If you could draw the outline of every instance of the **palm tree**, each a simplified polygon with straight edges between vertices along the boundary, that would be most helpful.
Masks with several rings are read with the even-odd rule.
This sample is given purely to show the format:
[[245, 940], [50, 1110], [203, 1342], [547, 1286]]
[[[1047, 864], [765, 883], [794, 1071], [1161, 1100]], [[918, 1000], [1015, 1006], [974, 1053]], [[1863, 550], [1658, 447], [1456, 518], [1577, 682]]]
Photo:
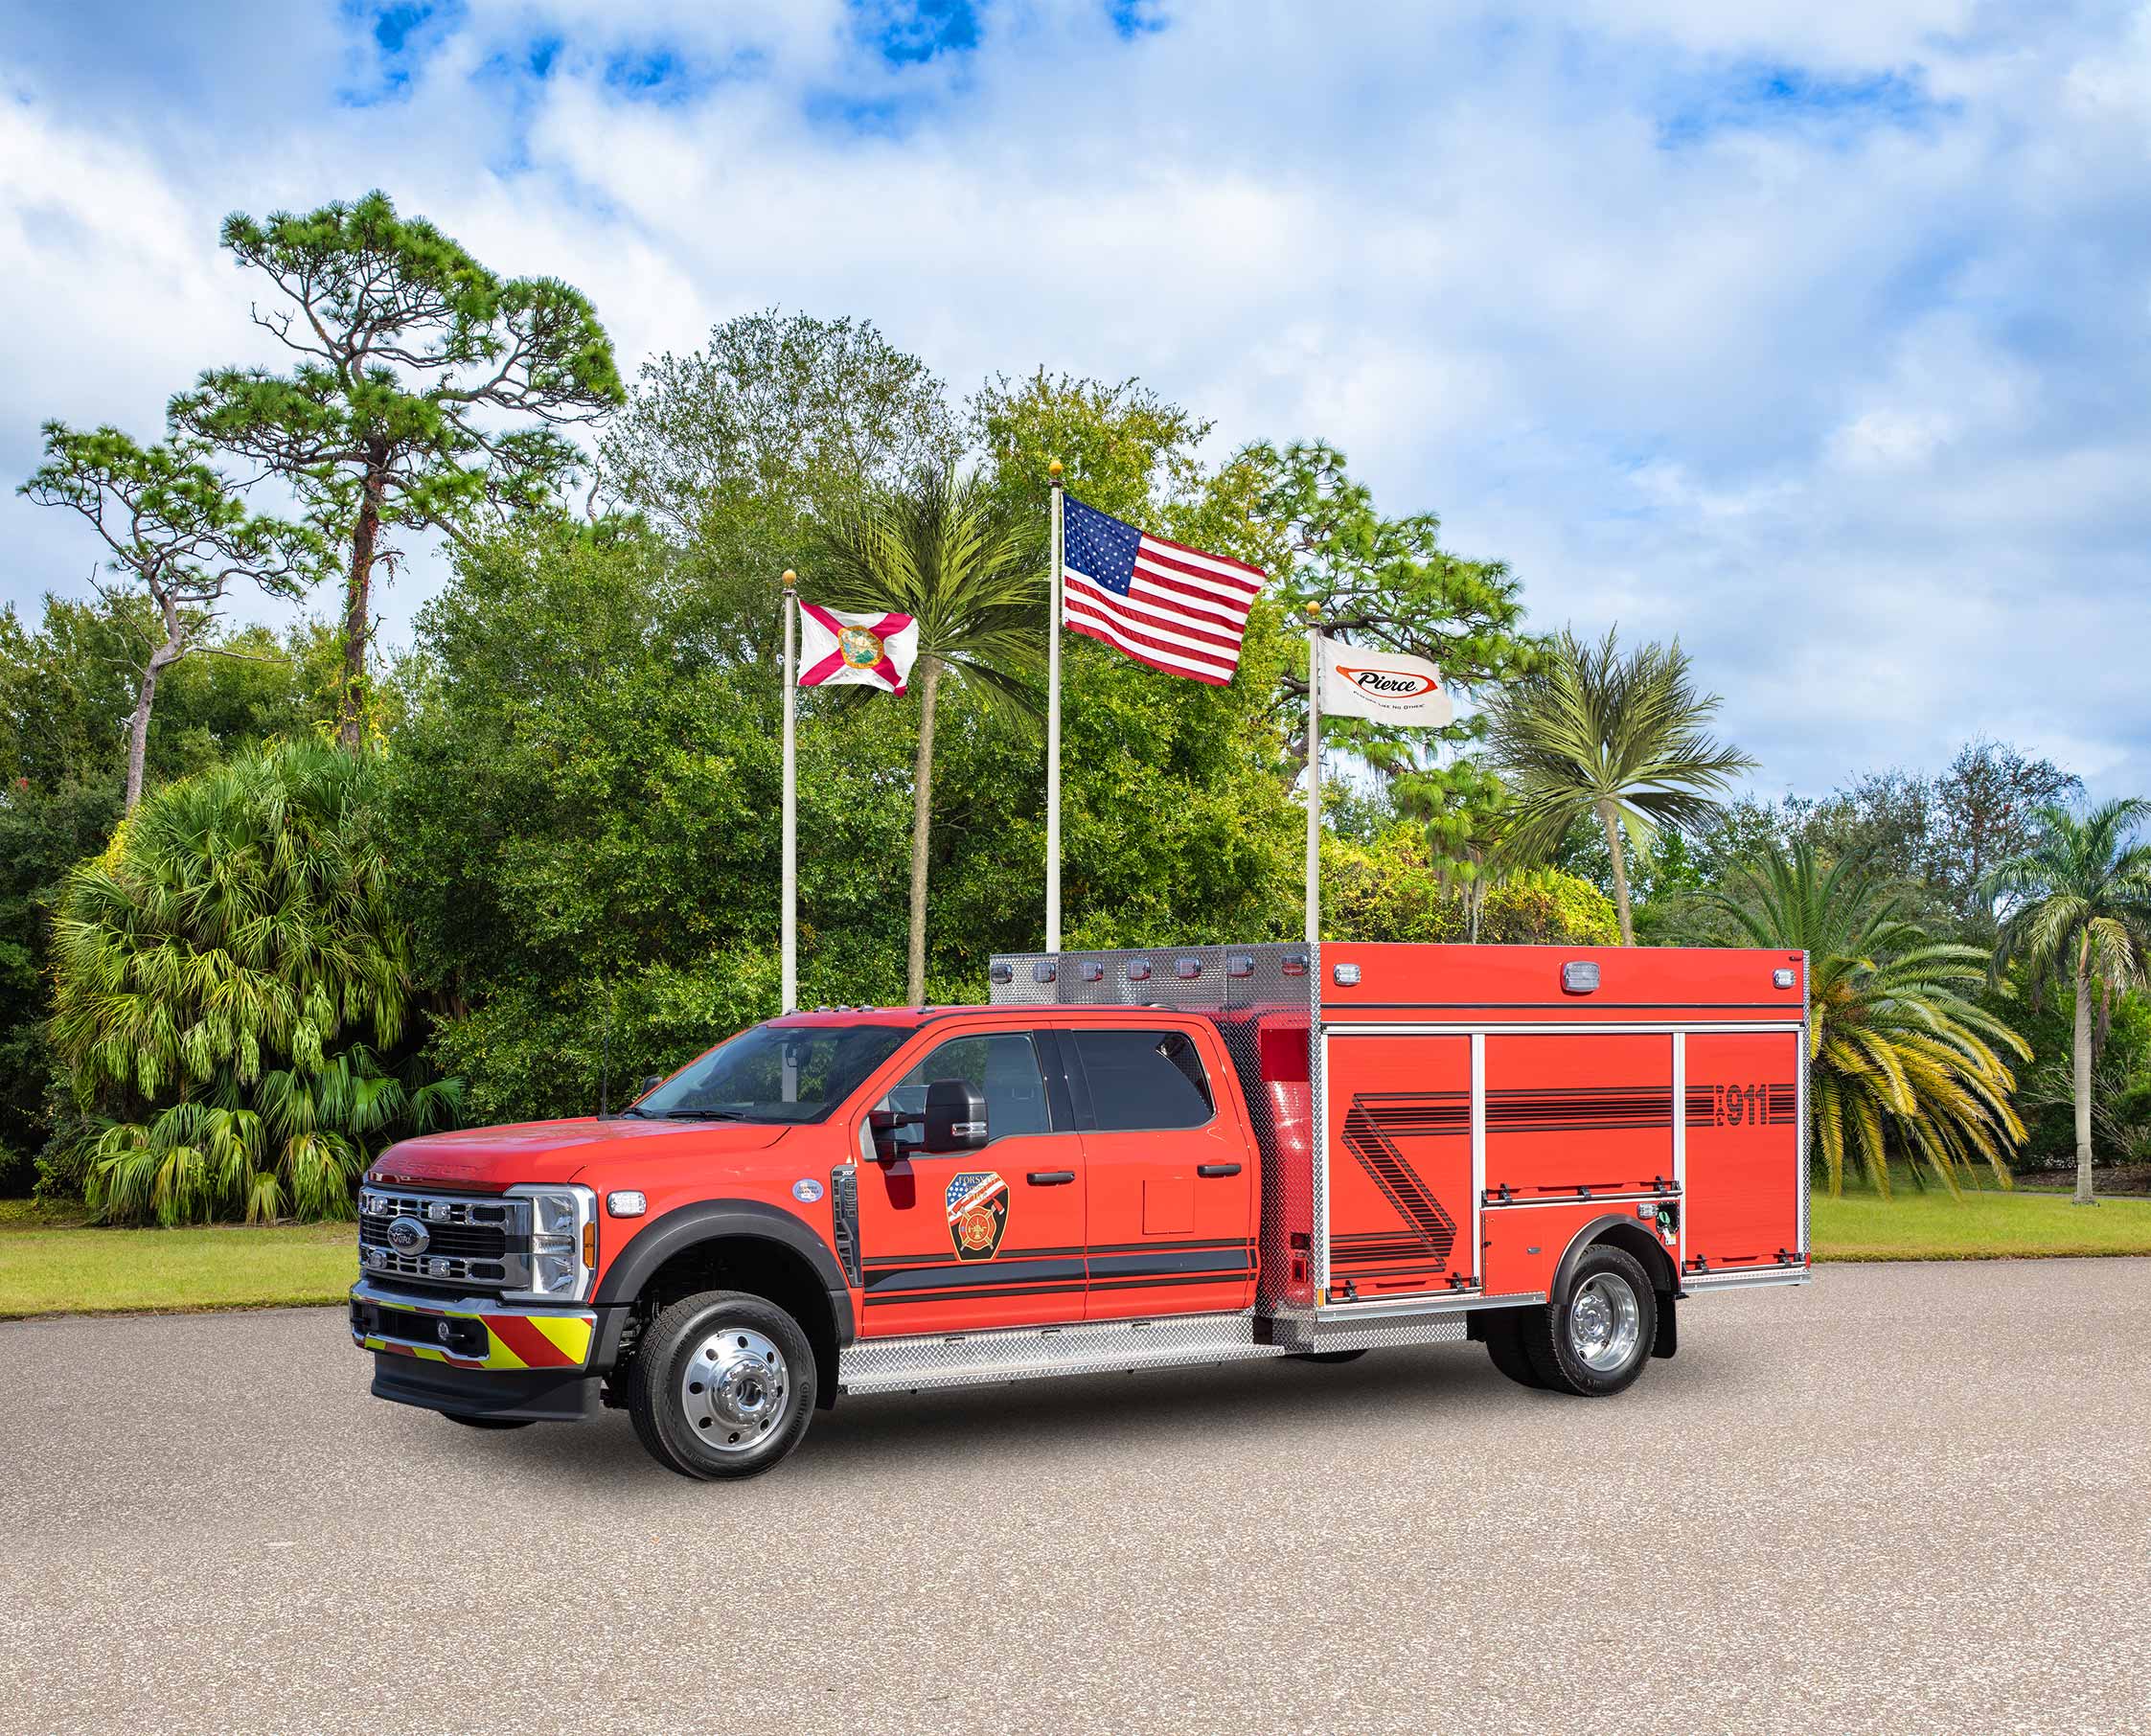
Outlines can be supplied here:
[[2136, 841], [2136, 829], [2151, 812], [2151, 801], [2132, 799], [2108, 802], [2080, 818], [2064, 807], [2048, 806], [2037, 811], [2038, 839], [2029, 849], [1998, 866], [1983, 883], [1986, 896], [2008, 902], [1994, 961], [1998, 968], [2019, 957], [2037, 974], [2059, 976], [2073, 989], [2073, 1075], [2077, 1169], [2074, 1202], [2095, 1204], [2092, 1182], [2093, 1073], [2092, 1004], [2094, 988], [2112, 993], [2143, 983], [2151, 951], [2151, 843]]
[[303, 742], [275, 746], [151, 792], [125, 823], [105, 854], [70, 874], [57, 915], [52, 1036], [82, 1106], [101, 1127], [89, 1151], [84, 1194], [105, 1218], [171, 1223], [217, 1217], [332, 1217], [349, 1213], [353, 1181], [389, 1140], [454, 1118], [461, 1082], [419, 1083], [385, 1066], [376, 1051], [405, 1047], [412, 999], [409, 931], [390, 906], [387, 856], [373, 824], [380, 762]]
[[905, 490], [881, 492], [830, 521], [820, 541], [813, 589], [834, 607], [895, 610], [915, 617], [920, 630], [915, 675], [920, 700], [910, 874], [907, 997], [915, 1005], [925, 999], [927, 895], [936, 702], [944, 675], [953, 675], [992, 707], [1022, 715], [1036, 711], [1033, 684], [1042, 660], [1047, 592], [1038, 540], [1003, 510], [978, 477], [961, 478], [928, 467]]
[[1811, 1126], [1825, 1161], [1832, 1196], [1842, 1193], [1845, 1152], [1850, 1145], [1878, 1194], [1888, 1195], [1888, 1151], [1892, 1141], [1936, 1176], [1954, 1194], [1975, 1158], [1985, 1161], [2002, 1187], [2011, 1185], [2005, 1154], [2025, 1135], [2011, 1098], [2015, 1077], [1997, 1052], [1997, 1044], [2030, 1058], [2025, 1039], [1967, 996], [1987, 978], [1987, 955], [1979, 948], [1937, 942], [1901, 913], [1905, 905], [1856, 858], [1842, 859], [1824, 870], [1809, 843], [1801, 841], [1742, 867], [1730, 891], [1708, 897], [1756, 947], [1807, 952], [1811, 1015], [1809, 1066]]
[[1682, 647], [1646, 644], [1623, 658], [1611, 628], [1599, 643], [1586, 644], [1565, 629], [1543, 667], [1498, 691], [1491, 705], [1490, 744], [1495, 765], [1506, 774], [1517, 803], [1510, 826], [1517, 849], [1549, 853], [1578, 817], [1595, 813], [1609, 844], [1622, 944], [1636, 944], [1622, 835], [1640, 852], [1659, 824], [1695, 827], [1720, 811], [1715, 796], [1756, 762], [1707, 735], [1705, 726], [1720, 703], [1719, 697], [1697, 692]]

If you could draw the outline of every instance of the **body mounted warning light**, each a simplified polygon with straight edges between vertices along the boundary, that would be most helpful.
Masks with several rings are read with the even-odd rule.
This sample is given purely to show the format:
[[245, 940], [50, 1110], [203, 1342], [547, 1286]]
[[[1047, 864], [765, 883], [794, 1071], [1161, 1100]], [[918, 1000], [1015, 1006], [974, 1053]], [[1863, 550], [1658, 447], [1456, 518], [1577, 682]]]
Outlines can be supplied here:
[[1057, 962], [1050, 960], [1035, 961], [1032, 967], [1032, 977], [1035, 984], [1045, 984], [1054, 982], [1057, 977]]
[[1149, 960], [1138, 959], [1130, 961], [1127, 967], [1127, 979], [1132, 982], [1147, 981], [1151, 977], [1152, 968]]
[[1308, 970], [1308, 960], [1305, 954], [1295, 953], [1287, 956], [1282, 963], [1282, 973], [1289, 977], [1304, 976]]
[[990, 966], [990, 981], [998, 984], [1006, 984], [1013, 981], [1014, 973], [1012, 965], [1002, 961], [996, 961]]
[[1102, 962], [1091, 960], [1082, 961], [1080, 969], [1082, 982], [1094, 983], [1101, 981], [1105, 973], [1105, 968]]
[[1574, 994], [1591, 994], [1600, 987], [1600, 966], [1594, 961], [1566, 962], [1562, 969], [1562, 986], [1565, 993]]
[[1795, 984], [1795, 972], [1790, 969], [1780, 968], [1773, 971], [1773, 987], [1779, 990], [1790, 990]]
[[1176, 961], [1176, 976], [1181, 980], [1194, 980], [1201, 975], [1202, 966], [1201, 959], [1189, 958], [1181, 958]]
[[1361, 966], [1356, 963], [1340, 963], [1333, 966], [1333, 980], [1336, 985], [1342, 987], [1357, 986], [1361, 981]]
[[1253, 974], [1254, 959], [1250, 954], [1233, 954], [1228, 956], [1227, 964], [1228, 976], [1237, 979], [1248, 978]]

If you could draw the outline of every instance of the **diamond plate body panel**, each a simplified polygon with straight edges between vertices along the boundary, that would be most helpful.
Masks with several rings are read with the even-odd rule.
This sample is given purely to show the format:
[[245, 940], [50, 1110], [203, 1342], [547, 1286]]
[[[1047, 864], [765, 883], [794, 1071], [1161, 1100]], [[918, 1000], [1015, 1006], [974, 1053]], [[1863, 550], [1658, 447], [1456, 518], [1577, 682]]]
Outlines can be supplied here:
[[1256, 1342], [1252, 1313], [1161, 1316], [1153, 1320], [1089, 1322], [950, 1335], [926, 1335], [860, 1340], [841, 1351], [838, 1386], [847, 1394], [912, 1390], [1064, 1375], [1119, 1372], [1281, 1357], [1290, 1346]]
[[1319, 1352], [1408, 1345], [1463, 1342], [1467, 1336], [1466, 1308], [1432, 1308], [1372, 1318], [1353, 1319], [1348, 1311], [1328, 1309], [1282, 1323], [1277, 1336], [1290, 1350]]
[[[989, 991], [993, 1005], [1150, 1007], [1212, 1015], [1242, 1088], [1263, 1166], [1256, 1311], [1268, 1318], [1294, 1317], [1309, 1311], [1324, 1260], [1319, 1106], [1320, 1043], [1313, 1039], [1320, 970], [1318, 951], [1297, 943], [1002, 955], [993, 959]], [[1270, 1045], [1270, 1079], [1264, 1079], [1264, 1044]]]

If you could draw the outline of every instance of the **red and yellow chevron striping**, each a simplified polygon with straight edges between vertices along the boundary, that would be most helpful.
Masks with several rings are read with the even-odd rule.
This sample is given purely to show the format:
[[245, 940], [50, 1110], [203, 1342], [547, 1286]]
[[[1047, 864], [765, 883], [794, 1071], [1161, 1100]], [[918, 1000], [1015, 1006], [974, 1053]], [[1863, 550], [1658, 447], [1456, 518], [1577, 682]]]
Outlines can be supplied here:
[[444, 1347], [353, 1333], [360, 1348], [472, 1369], [506, 1370], [580, 1368], [586, 1362], [595, 1330], [595, 1314], [481, 1313], [444, 1308], [416, 1308], [405, 1302], [410, 1311], [446, 1318], [476, 1320], [487, 1330], [488, 1353], [482, 1359], [455, 1354]]

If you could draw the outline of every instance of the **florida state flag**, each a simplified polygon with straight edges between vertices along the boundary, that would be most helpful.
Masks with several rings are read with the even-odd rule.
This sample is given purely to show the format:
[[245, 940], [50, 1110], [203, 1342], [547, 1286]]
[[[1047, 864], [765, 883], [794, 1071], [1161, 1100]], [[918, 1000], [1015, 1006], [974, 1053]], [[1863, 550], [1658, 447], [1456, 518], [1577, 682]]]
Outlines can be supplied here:
[[798, 605], [801, 628], [800, 687], [850, 684], [874, 686], [897, 695], [904, 694], [906, 677], [919, 650], [916, 618], [900, 613], [876, 614], [827, 609], [802, 602]]

